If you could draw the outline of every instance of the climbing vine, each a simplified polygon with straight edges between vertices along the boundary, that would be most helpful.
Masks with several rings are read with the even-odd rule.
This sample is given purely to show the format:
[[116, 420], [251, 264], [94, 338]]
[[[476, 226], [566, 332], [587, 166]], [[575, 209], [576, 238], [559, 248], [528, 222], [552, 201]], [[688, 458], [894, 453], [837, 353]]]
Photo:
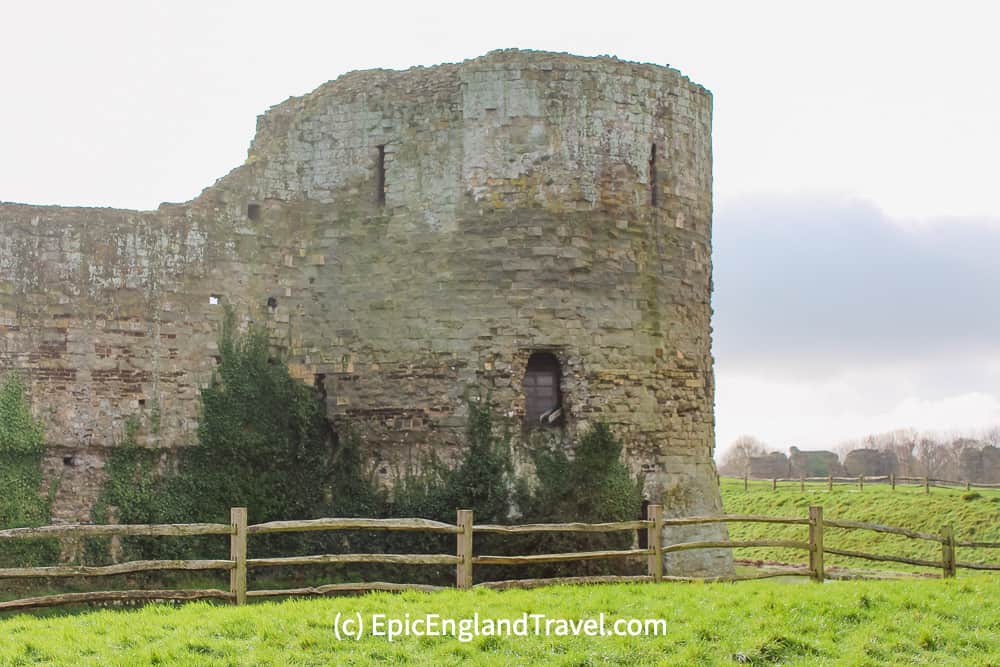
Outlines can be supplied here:
[[[157, 451], [136, 445], [134, 434], [127, 426], [125, 441], [113, 451], [107, 467], [108, 481], [95, 513], [95, 520], [107, 518], [110, 510], [121, 523], [174, 522], [228, 522], [230, 507], [248, 506], [252, 522], [330, 516], [371, 515], [377, 511], [376, 495], [363, 470], [357, 440], [348, 433], [339, 438], [326, 421], [325, 406], [315, 389], [290, 376], [286, 362], [271, 355], [266, 329], [254, 326], [239, 333], [233, 311], [226, 314], [219, 343], [219, 363], [211, 383], [202, 392], [197, 444], [178, 449], [171, 461], [161, 461]], [[188, 539], [171, 545], [167, 540], [123, 539], [124, 555], [131, 557], [158, 557], [221, 553], [225, 545], [213, 538]], [[318, 536], [293, 533], [254, 540], [250, 550], [262, 553], [295, 551]]]
[[[107, 463], [108, 482], [93, 515], [97, 522], [112, 518], [123, 523], [228, 522], [230, 507], [248, 506], [251, 522], [336, 516], [414, 516], [453, 522], [456, 508], [474, 508], [477, 522], [500, 523], [516, 518], [528, 521], [611, 521], [637, 518], [641, 502], [641, 489], [621, 461], [621, 444], [605, 424], [597, 424], [575, 443], [552, 442], [534, 449], [535, 474], [529, 479], [517, 479], [512, 460], [510, 425], [496, 420], [498, 411], [489, 396], [467, 400], [467, 433], [456, 465], [450, 468], [433, 459], [396, 482], [391, 493], [379, 493], [363, 462], [358, 438], [345, 423], [331, 428], [320, 392], [292, 377], [283, 359], [273, 357], [266, 330], [253, 326], [238, 332], [232, 311], [227, 313], [219, 343], [219, 362], [214, 378], [202, 392], [197, 443], [179, 449], [169, 461], [161, 452], [137, 444], [137, 433], [154, 425], [134, 419], [127, 422], [123, 439]], [[360, 531], [257, 536], [250, 543], [251, 555], [357, 552], [440, 553], [454, 548], [447, 535], [365, 533]], [[488, 553], [523, 553], [628, 547], [632, 534], [534, 537], [528, 543], [490, 535], [477, 537], [477, 547]], [[226, 557], [227, 545], [216, 537], [195, 538], [123, 538], [122, 558]], [[395, 580], [411, 578], [415, 572], [386, 566], [366, 576], [385, 576]], [[447, 567], [423, 571], [415, 576], [444, 580], [454, 575]], [[107, 543], [89, 552], [88, 560], [107, 559]]]
[[[0, 527], [5, 528], [44, 525], [49, 523], [52, 500], [56, 490], [54, 483], [47, 493], [43, 492], [42, 462], [44, 451], [44, 437], [42, 425], [32, 417], [24, 385], [16, 374], [10, 373], [0, 387], [0, 491]], [[24, 565], [51, 562], [58, 556], [58, 543], [53, 540], [9, 541], [0, 542], [0, 562], [13, 565]]]
[[[531, 452], [537, 474], [534, 485], [520, 479], [516, 498], [526, 521], [540, 523], [573, 521], [586, 522], [611, 522], [639, 519], [642, 503], [643, 484], [641, 478], [633, 478], [621, 458], [622, 444], [606, 423], [598, 422], [580, 436], [572, 450], [572, 457], [560, 443], [553, 441], [538, 446]], [[528, 548], [541, 552], [573, 552], [630, 548], [634, 534], [629, 532], [609, 533], [547, 533], [534, 538]], [[587, 575], [621, 570], [621, 563], [585, 561], [560, 566], [548, 565], [525, 569], [522, 576]]]

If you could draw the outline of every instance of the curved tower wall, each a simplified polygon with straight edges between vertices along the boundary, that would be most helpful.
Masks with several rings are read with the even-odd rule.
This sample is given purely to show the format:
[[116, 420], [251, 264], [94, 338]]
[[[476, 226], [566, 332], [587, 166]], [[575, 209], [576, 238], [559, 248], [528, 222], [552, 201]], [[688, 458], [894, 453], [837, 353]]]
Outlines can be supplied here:
[[[126, 416], [156, 406], [160, 428], [151, 441], [173, 447], [191, 442], [196, 424], [197, 388], [210, 378], [220, 301], [267, 320], [275, 346], [283, 348], [300, 378], [322, 385], [331, 417], [349, 421], [362, 432], [371, 461], [387, 480], [434, 448], [448, 454], [464, 432], [464, 397], [472, 387], [486, 392], [515, 422], [525, 409], [521, 383], [530, 354], [546, 350], [560, 360], [565, 432], [573, 434], [595, 420], [607, 420], [625, 443], [629, 466], [644, 474], [648, 499], [663, 502], [668, 516], [718, 512], [721, 506], [713, 461], [713, 381], [710, 349], [711, 95], [672, 69], [609, 59], [502, 50], [464, 63], [399, 71], [355, 71], [261, 115], [247, 162], [188, 204], [162, 206], [156, 213], [0, 205], [0, 226], [13, 230], [19, 259], [0, 263], [11, 289], [0, 291], [0, 306], [15, 307], [18, 331], [8, 331], [7, 362], [29, 371], [36, 400], [49, 415], [58, 452], [77, 450], [90, 476], [54, 461], [49, 467], [70, 478], [98, 479], [103, 447], [112, 444]], [[730, 566], [726, 554], [687, 552], [666, 564], [671, 572], [716, 570]], [[48, 327], [60, 308], [66, 319], [55, 348], [23, 330]], [[670, 542], [725, 534], [720, 526], [667, 531]], [[54, 381], [43, 366], [69, 370]], [[68, 501], [88, 495], [83, 481]], [[37, 350], [53, 352], [43, 365]], [[53, 288], [66, 298], [45, 296]]]

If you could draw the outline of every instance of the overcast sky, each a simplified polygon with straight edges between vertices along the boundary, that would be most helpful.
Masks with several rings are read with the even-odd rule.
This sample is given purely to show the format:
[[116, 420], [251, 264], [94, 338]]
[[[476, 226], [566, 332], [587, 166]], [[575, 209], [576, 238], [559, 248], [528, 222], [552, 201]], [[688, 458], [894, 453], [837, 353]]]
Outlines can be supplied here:
[[258, 113], [352, 69], [429, 65], [474, 57], [499, 47], [535, 48], [670, 64], [714, 93], [717, 436], [720, 449], [741, 433], [755, 434], [773, 447], [827, 446], [874, 431], [906, 427], [961, 433], [1000, 423], [1000, 168], [999, 12], [989, 2], [686, 3], [423, 2], [46, 2], [5, 4], [0, 32], [0, 201], [154, 209], [161, 201], [187, 201], [244, 160]]

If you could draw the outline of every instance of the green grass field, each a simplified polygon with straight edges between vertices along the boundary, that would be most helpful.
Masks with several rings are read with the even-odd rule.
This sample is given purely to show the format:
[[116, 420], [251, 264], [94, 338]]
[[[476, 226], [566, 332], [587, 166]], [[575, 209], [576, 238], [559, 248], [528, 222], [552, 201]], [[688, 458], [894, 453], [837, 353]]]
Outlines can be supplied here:
[[[927, 496], [922, 486], [898, 486], [895, 492], [886, 484], [867, 484], [862, 491], [856, 486], [836, 485], [829, 492], [825, 483], [807, 484], [803, 493], [798, 483], [783, 483], [773, 492], [770, 481], [751, 481], [749, 491], [744, 491], [743, 480], [722, 479], [723, 504], [727, 513], [793, 517], [807, 517], [809, 505], [822, 505], [825, 519], [846, 519], [907, 528], [937, 534], [946, 523], [953, 526], [958, 541], [1000, 542], [1000, 491], [979, 489], [969, 493], [961, 489], [932, 488]], [[863, 552], [900, 555], [930, 560], [941, 560], [941, 547], [938, 543], [864, 531], [826, 528], [825, 546]], [[766, 524], [735, 524], [730, 524], [731, 539], [807, 539], [807, 527]], [[807, 552], [784, 549], [737, 549], [736, 558], [769, 562], [806, 563]], [[877, 563], [827, 554], [826, 565], [863, 569], [883, 569], [930, 572], [935, 571], [896, 563]], [[959, 547], [956, 551], [957, 561], [1000, 564], [1000, 549], [971, 549]]]
[[[241, 608], [201, 603], [108, 609], [60, 609], [32, 615], [0, 615], [0, 665], [328, 665], [406, 664], [685, 665], [743, 664], [864, 665], [1000, 665], [1000, 616], [994, 602], [1000, 595], [1000, 574], [979, 575], [961, 571], [959, 580], [837, 581], [819, 585], [803, 579], [712, 584], [671, 583], [599, 586], [560, 586], [530, 591], [375, 594], [354, 598], [303, 599], [251, 604]], [[1000, 492], [933, 489], [929, 497], [918, 487], [867, 486], [863, 489], [813, 484], [803, 492], [791, 482], [774, 491], [763, 481], [744, 491], [742, 481], [722, 480], [726, 512], [804, 517], [810, 505], [823, 505], [826, 517], [873, 522], [935, 532], [950, 522], [961, 540], [1000, 541]], [[465, 642], [455, 635], [389, 638], [370, 635], [373, 615], [412, 620], [436, 614], [446, 618], [467, 619], [478, 613], [482, 619], [520, 619], [525, 614], [542, 614], [548, 619], [596, 619], [605, 614], [607, 628], [617, 619], [662, 619], [667, 632], [659, 636], [564, 636], [536, 634], [531, 626], [526, 636], [476, 636]], [[826, 546], [939, 559], [940, 545], [861, 531], [827, 529]], [[733, 538], [782, 537], [805, 539], [806, 527], [734, 523], [730, 528]], [[738, 558], [778, 562], [804, 562], [805, 552], [771, 549], [740, 549]], [[359, 641], [337, 638], [334, 629], [337, 616], [362, 618], [368, 628]], [[1000, 551], [958, 549], [959, 561], [1000, 562]], [[828, 556], [826, 564], [865, 569], [882, 565]], [[915, 569], [888, 563], [883, 569]]]
[[[816, 664], [845, 665], [902, 664], [951, 665], [1000, 665], [1000, 617], [993, 603], [1000, 594], [1000, 578], [979, 577], [962, 580], [928, 580], [897, 582], [848, 581], [817, 585], [759, 581], [730, 584], [652, 584], [558, 587], [528, 591], [373, 594], [358, 598], [333, 598], [254, 604], [241, 608], [194, 603], [178, 607], [153, 605], [137, 610], [107, 610], [48, 617], [19, 616], [0, 621], [0, 664], [147, 665], [329, 665], [407, 664], [422, 665], [596, 665], [600, 664], [649, 665]], [[464, 642], [454, 636], [385, 638], [365, 634], [360, 641], [336, 639], [333, 627], [338, 612], [368, 620], [376, 613], [399, 619], [435, 614], [453, 618], [517, 618], [526, 613], [561, 619], [609, 618], [664, 619], [666, 635], [629, 637], [483, 636]]]

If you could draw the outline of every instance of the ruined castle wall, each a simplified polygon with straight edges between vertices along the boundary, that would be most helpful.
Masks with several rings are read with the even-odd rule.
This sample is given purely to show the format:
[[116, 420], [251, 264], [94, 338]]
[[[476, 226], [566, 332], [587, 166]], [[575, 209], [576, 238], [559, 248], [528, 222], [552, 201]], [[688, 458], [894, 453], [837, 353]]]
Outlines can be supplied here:
[[46, 477], [58, 486], [54, 509], [56, 520], [85, 521], [103, 482], [102, 468], [108, 448], [122, 442], [126, 420], [133, 418], [143, 424], [140, 439], [146, 444], [168, 448], [190, 444], [195, 438], [199, 389], [211, 378], [222, 306], [210, 304], [212, 293], [238, 293], [254, 282], [267, 264], [246, 240], [255, 236], [195, 206], [149, 212], [0, 204], [0, 372], [15, 369], [29, 385], [36, 415], [45, 422], [47, 448]]
[[993, 446], [986, 446], [981, 448], [969, 447], [963, 448], [959, 457], [959, 479], [980, 483], [1000, 483], [1000, 448]]
[[[645, 475], [648, 498], [665, 503], [668, 516], [720, 511], [713, 455], [713, 389], [710, 349], [711, 97], [672, 69], [610, 60], [507, 51], [459, 64], [409, 70], [352, 73], [272, 109], [260, 119], [248, 161], [188, 205], [165, 206], [155, 213], [16, 207], [0, 208], [0, 225], [22, 244], [8, 251], [26, 258], [0, 264], [0, 289], [7, 362], [31, 371], [33, 395], [55, 424], [50, 439], [68, 448], [112, 444], [124, 417], [156, 397], [161, 425], [155, 442], [174, 447], [194, 438], [198, 386], [209, 378], [221, 309], [208, 303], [211, 294], [268, 323], [274, 344], [286, 352], [296, 375], [323, 386], [331, 416], [361, 429], [371, 460], [387, 481], [432, 448], [447, 454], [464, 429], [464, 395], [473, 388], [488, 392], [516, 424], [525, 406], [520, 384], [531, 352], [550, 351], [561, 361], [566, 431], [572, 434], [596, 419], [608, 420], [626, 443], [628, 464]], [[687, 553], [666, 563], [671, 572], [707, 571], [729, 566], [724, 552]], [[47, 361], [37, 356], [47, 328], [68, 347]], [[725, 534], [715, 526], [668, 531], [670, 541]], [[47, 366], [72, 374], [54, 378], [34, 374]], [[80, 255], [76, 269], [63, 266], [73, 251]], [[80, 292], [60, 295], [68, 279]], [[107, 255], [93, 272], [89, 257]], [[45, 275], [31, 280], [29, 265]], [[97, 352], [119, 343], [108, 357]]]

